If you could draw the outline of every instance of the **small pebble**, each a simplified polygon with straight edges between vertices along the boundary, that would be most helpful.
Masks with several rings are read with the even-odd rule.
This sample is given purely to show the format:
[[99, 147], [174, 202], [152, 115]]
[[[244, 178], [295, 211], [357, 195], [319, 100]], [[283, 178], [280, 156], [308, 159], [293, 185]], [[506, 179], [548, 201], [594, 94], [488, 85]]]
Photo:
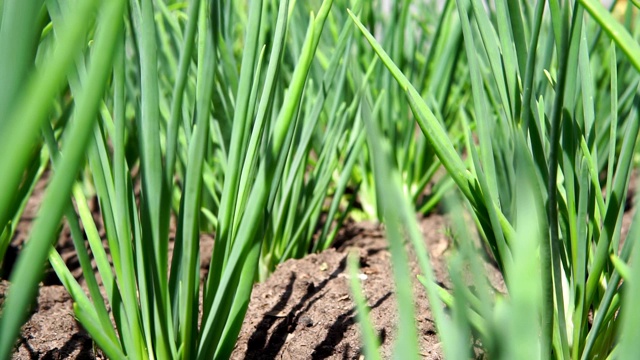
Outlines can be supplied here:
[[313, 320], [308, 316], [301, 316], [298, 323], [306, 327], [311, 327], [315, 324], [313, 324]]

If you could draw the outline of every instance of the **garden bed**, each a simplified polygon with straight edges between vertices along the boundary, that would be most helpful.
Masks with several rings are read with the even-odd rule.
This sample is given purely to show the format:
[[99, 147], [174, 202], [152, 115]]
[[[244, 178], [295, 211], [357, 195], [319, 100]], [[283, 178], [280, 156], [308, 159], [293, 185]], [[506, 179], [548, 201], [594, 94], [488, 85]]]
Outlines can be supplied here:
[[[395, 326], [397, 322], [390, 256], [382, 229], [371, 222], [349, 223], [342, 231], [337, 243], [329, 250], [300, 259], [289, 260], [280, 265], [267, 281], [255, 285], [245, 320], [232, 359], [361, 359], [360, 338], [346, 270], [346, 257], [351, 250], [359, 253], [363, 288], [371, 308], [370, 315], [382, 342], [381, 350], [384, 357], [389, 358], [391, 353]], [[54, 281], [51, 274], [40, 287], [37, 303], [29, 321], [25, 324], [13, 359], [104, 359], [103, 355], [94, 345], [91, 339], [74, 318], [71, 299], [64, 287]], [[445, 233], [446, 220], [442, 215], [434, 214], [419, 221], [430, 253], [436, 277], [446, 288], [450, 287], [445, 260], [451, 244]], [[415, 302], [418, 316], [417, 321], [420, 336], [421, 356], [426, 359], [442, 359], [442, 354], [423, 286], [414, 280]], [[59, 250], [64, 254], [71, 269], [80, 272], [73, 255], [73, 247], [69, 239], [60, 239]], [[486, 263], [485, 268], [493, 286], [504, 292], [503, 278], [494, 266]], [[633, 212], [628, 208], [623, 220], [622, 237], [626, 236]], [[209, 237], [203, 237], [200, 245], [205, 249], [211, 249], [214, 241]], [[0, 283], [0, 301], [4, 295], [8, 283], [2, 279]], [[420, 273], [413, 258], [410, 266], [414, 274]], [[202, 263], [203, 273], [208, 267], [208, 257]]]
[[[346, 256], [354, 250], [359, 254], [362, 286], [371, 308], [370, 316], [381, 341], [381, 355], [390, 359], [397, 320], [391, 260], [383, 230], [379, 225], [371, 222], [350, 222], [341, 231], [333, 247], [319, 254], [311, 254], [302, 259], [289, 260], [280, 265], [265, 283], [255, 284], [246, 317], [231, 359], [361, 359], [361, 341], [346, 268]], [[40, 286], [38, 298], [29, 321], [24, 326], [13, 359], [105, 359], [103, 355], [74, 317], [71, 298], [52, 271], [48, 270]], [[420, 219], [421, 229], [428, 247], [436, 277], [445, 288], [452, 288], [447, 274], [446, 259], [451, 247], [451, 239], [446, 235], [447, 219], [439, 213]], [[415, 301], [420, 341], [421, 356], [426, 359], [442, 359], [442, 352], [423, 286], [414, 280]], [[65, 226], [57, 247], [69, 267], [82, 284], [81, 273], [68, 231]], [[24, 240], [34, 217], [40, 197], [36, 194], [30, 200], [12, 247], [15, 252]], [[203, 255], [201, 263], [201, 275], [206, 276], [214, 239], [203, 234], [200, 244]], [[636, 176], [633, 176], [622, 227], [622, 239], [626, 237], [632, 217], [631, 201]], [[485, 263], [485, 269], [493, 286], [501, 292], [505, 291], [502, 276], [493, 265]], [[8, 284], [6, 280], [0, 280], [0, 305]], [[413, 274], [420, 274], [417, 264], [413, 256], [410, 263]]]
[[[376, 224], [370, 222], [350, 223], [342, 230], [335, 245], [322, 253], [309, 255], [302, 259], [289, 260], [280, 265], [267, 281], [255, 285], [245, 320], [232, 359], [359, 359], [361, 355], [359, 332], [346, 269], [346, 257], [353, 250], [360, 255], [361, 281], [371, 309], [370, 315], [382, 342], [382, 354], [387, 358], [391, 354], [395, 325], [397, 321], [391, 260], [383, 230]], [[99, 359], [104, 357], [74, 318], [71, 299], [62, 285], [56, 282], [55, 275], [51, 272], [41, 284], [34, 312], [24, 328], [13, 359]], [[451, 244], [446, 234], [446, 220], [442, 215], [434, 214], [421, 220], [421, 227], [432, 258], [436, 276], [440, 282], [449, 287], [445, 260]], [[423, 286], [414, 280], [414, 288], [420, 338], [421, 355], [428, 359], [441, 359], [441, 351]], [[64, 229], [57, 248], [74, 274], [81, 274], [68, 233]], [[487, 264], [486, 268], [494, 286], [503, 291], [504, 287], [500, 274], [493, 266]], [[28, 213], [13, 245], [20, 244], [32, 218]], [[210, 253], [213, 243], [212, 237], [203, 236], [200, 243], [204, 254]], [[211, 259], [204, 257], [200, 266], [204, 275]], [[411, 267], [414, 274], [419, 274], [417, 263], [412, 258]], [[4, 295], [7, 284], [5, 280], [0, 285], [0, 296]]]

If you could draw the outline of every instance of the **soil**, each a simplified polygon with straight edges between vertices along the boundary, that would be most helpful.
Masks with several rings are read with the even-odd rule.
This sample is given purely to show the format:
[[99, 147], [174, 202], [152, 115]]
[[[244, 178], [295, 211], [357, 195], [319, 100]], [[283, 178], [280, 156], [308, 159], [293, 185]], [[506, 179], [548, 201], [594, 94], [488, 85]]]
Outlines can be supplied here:
[[[269, 279], [254, 286], [248, 311], [231, 359], [362, 359], [361, 345], [346, 267], [346, 257], [353, 250], [360, 256], [360, 279], [371, 310], [370, 316], [381, 341], [382, 358], [391, 358], [397, 321], [390, 253], [380, 225], [368, 222], [348, 223], [341, 232], [335, 245], [322, 253], [309, 255], [302, 259], [289, 260], [278, 266]], [[24, 326], [13, 359], [104, 359], [104, 356], [74, 318], [71, 298], [50, 271], [42, 282], [32, 316]], [[447, 220], [442, 216], [436, 214], [419, 220], [437, 280], [447, 289], [451, 285], [447, 275], [446, 259], [452, 245], [446, 234]], [[421, 356], [426, 359], [442, 359], [442, 353], [423, 285], [413, 281], [416, 310], [416, 324], [419, 332]], [[81, 275], [68, 231], [63, 228], [57, 248], [69, 266], [81, 281]], [[12, 244], [12, 254], [17, 253], [26, 236], [37, 207], [33, 203], [40, 201], [37, 197], [31, 200]], [[506, 292], [499, 270], [487, 263], [485, 269], [492, 284], [497, 291]], [[211, 253], [214, 238], [203, 235], [201, 242], [203, 254]], [[628, 230], [631, 211], [628, 211], [623, 222], [623, 238]], [[0, 279], [0, 307], [8, 282]], [[205, 276], [210, 258], [203, 256], [201, 274]], [[410, 265], [413, 274], [420, 273], [416, 261], [412, 257]]]
[[[87, 333], [81, 329], [74, 317], [72, 307], [72, 301], [65, 288], [59, 285], [51, 285], [49, 286], [41, 286], [36, 307], [30, 319], [23, 327], [21, 336], [18, 341], [17, 351], [13, 354], [13, 359], [40, 359], [44, 360], [71, 359], [94, 359], [101, 358], [98, 350], [94, 348], [93, 342]], [[8, 282], [4, 281], [0, 284], [0, 293], [4, 294]]]
[[[349, 223], [342, 231], [336, 244], [326, 251], [299, 259], [289, 260], [280, 265], [266, 282], [255, 285], [247, 314], [232, 359], [361, 359], [360, 340], [346, 267], [346, 259], [349, 252], [356, 251], [360, 257], [360, 278], [371, 309], [370, 316], [381, 340], [381, 352], [385, 358], [390, 357], [397, 320], [390, 257], [381, 227], [373, 223]], [[94, 359], [103, 357], [90, 338], [75, 320], [72, 309], [73, 302], [63, 287], [52, 280], [42, 282], [33, 315], [24, 326], [13, 359]], [[446, 275], [445, 259], [450, 243], [444, 232], [446, 221], [441, 215], [434, 215], [420, 220], [438, 280], [446, 286], [450, 285]], [[423, 286], [414, 280], [414, 288], [421, 354], [427, 359], [441, 359], [441, 352]], [[76, 270], [77, 264], [67, 232], [63, 230], [58, 247], [71, 269]], [[213, 242], [211, 237], [203, 236], [200, 243], [205, 253], [211, 252]], [[496, 287], [503, 289], [500, 276], [495, 269], [488, 266]], [[209, 259], [205, 258], [202, 264], [202, 275], [206, 274]], [[419, 274], [416, 262], [412, 260], [410, 264], [413, 274]], [[0, 294], [4, 294], [8, 282], [1, 281]], [[16, 239], [23, 239], [24, 235], [18, 235]]]
[[[352, 250], [360, 256], [360, 277], [370, 310], [369, 315], [381, 340], [381, 352], [384, 358], [390, 358], [397, 321], [396, 307], [390, 254], [387, 249], [387, 242], [380, 227], [372, 223], [359, 223], [348, 226], [342, 240], [329, 250], [297, 260], [290, 260], [280, 265], [267, 281], [254, 286], [251, 302], [232, 359], [361, 359], [360, 336], [346, 268], [346, 258]], [[420, 221], [437, 279], [446, 287], [450, 285], [448, 280], [445, 259], [450, 243], [444, 232], [446, 223], [441, 215], [433, 215]], [[442, 355], [424, 288], [421, 284], [414, 280], [416, 319], [420, 341], [420, 353], [424, 359], [441, 359]], [[489, 266], [494, 286], [504, 290], [504, 285], [498, 272]], [[416, 262], [414, 258], [409, 264], [414, 275], [420, 273]]]

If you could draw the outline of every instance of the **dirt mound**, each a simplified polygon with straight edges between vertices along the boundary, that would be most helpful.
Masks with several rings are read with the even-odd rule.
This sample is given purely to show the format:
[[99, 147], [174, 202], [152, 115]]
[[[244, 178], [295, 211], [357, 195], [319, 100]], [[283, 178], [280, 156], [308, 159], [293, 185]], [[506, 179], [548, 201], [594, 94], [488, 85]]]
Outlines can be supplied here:
[[[346, 269], [346, 257], [353, 250], [360, 255], [362, 285], [371, 310], [370, 315], [382, 342], [382, 352], [385, 358], [391, 354], [397, 320], [390, 257], [382, 230], [373, 223], [357, 223], [344, 228], [337, 244], [327, 251], [281, 264], [266, 282], [255, 285], [246, 317], [232, 359], [359, 359], [361, 355], [359, 332]], [[72, 300], [61, 285], [42, 285], [33, 314], [24, 329], [13, 359], [87, 359], [104, 358], [75, 320], [72, 309]], [[424, 288], [414, 280], [417, 321], [420, 337], [421, 356], [428, 359], [439, 359], [441, 353]], [[422, 226], [438, 280], [447, 286], [445, 259], [449, 243], [444, 232], [445, 220], [440, 216], [434, 215], [422, 220]], [[72, 246], [69, 241], [61, 240], [60, 247]], [[6, 286], [6, 281], [0, 285], [0, 294], [4, 294]], [[411, 261], [413, 273], [418, 274], [417, 264]], [[493, 274], [492, 278], [500, 280], [499, 275]], [[212, 240], [207, 241], [209, 252]], [[73, 261], [69, 261], [69, 266], [73, 268]]]

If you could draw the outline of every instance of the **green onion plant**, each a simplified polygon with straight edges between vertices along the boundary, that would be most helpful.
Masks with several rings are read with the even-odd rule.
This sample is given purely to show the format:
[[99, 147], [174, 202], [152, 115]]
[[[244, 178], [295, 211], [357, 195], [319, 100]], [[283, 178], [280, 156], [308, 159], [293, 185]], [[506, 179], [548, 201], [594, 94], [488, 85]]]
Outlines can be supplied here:
[[[439, 4], [435, 1], [381, 1], [363, 3], [360, 17], [369, 29], [375, 29], [378, 38], [390, 57], [412, 83], [417, 84], [421, 94], [439, 116], [441, 123], [457, 148], [462, 148], [464, 131], [456, 114], [460, 102], [466, 101], [463, 89], [469, 86], [467, 82], [455, 80], [467, 78], [468, 68], [460, 55], [462, 36], [459, 20], [451, 3], [445, 5], [440, 16], [434, 16], [438, 11]], [[404, 121], [412, 116], [410, 106], [403, 98], [403, 90], [393, 79], [392, 74], [384, 71], [384, 63], [371, 61], [377, 56], [363, 37], [356, 37], [355, 44], [357, 63], [350, 70], [349, 79], [357, 89], [361, 78], [372, 68], [376, 76], [370, 77], [364, 90], [365, 98], [371, 103], [380, 101], [380, 109], [375, 119], [380, 123], [381, 136], [390, 141], [394, 159], [402, 173], [404, 191], [411, 199], [418, 212], [425, 214], [434, 209], [440, 200], [454, 185], [452, 179], [437, 172], [442, 167], [430, 142], [417, 128], [415, 122]], [[376, 202], [376, 179], [370, 152], [365, 148], [358, 163], [354, 177], [361, 182], [359, 196], [364, 218], [377, 218], [381, 212]]]
[[[264, 280], [282, 261], [328, 248], [349, 215], [381, 219], [386, 226], [400, 306], [396, 350], [398, 358], [417, 358], [419, 351], [406, 241], [416, 255], [446, 357], [454, 359], [476, 356], [471, 348], [477, 339], [487, 357], [513, 359], [525, 352], [533, 358], [632, 358], [638, 351], [635, 301], [640, 295], [637, 239], [640, 229], [635, 212], [626, 240], [622, 236], [622, 219], [627, 208], [638, 134], [640, 50], [635, 1], [630, 1], [621, 17], [596, 0], [550, 1], [483, 0], [409, 1], [232, 1], [116, 0], [108, 2], [68, 0], [0, 1], [0, 242], [0, 264], [37, 183], [49, 182], [33, 228], [10, 277], [11, 286], [0, 314], [0, 359], [9, 358], [36, 292], [47, 259], [73, 299], [75, 316], [107, 357], [115, 359], [223, 359], [231, 356], [255, 281]], [[437, 286], [415, 216], [433, 210], [443, 199], [450, 214], [470, 213], [479, 233], [480, 247], [460, 216], [451, 218], [456, 236], [449, 266], [453, 289]], [[82, 286], [53, 247], [63, 218], [68, 224], [82, 271]], [[351, 277], [367, 358], [379, 358], [376, 339], [356, 277]], [[504, 276], [508, 294], [497, 294], [482, 274], [483, 258], [493, 262]], [[215, 236], [213, 254], [202, 254], [199, 239], [204, 232]], [[96, 221], [88, 201], [98, 198], [100, 221]], [[201, 277], [200, 262], [211, 257], [206, 277]]]
[[[477, 0], [448, 1], [444, 8], [454, 5], [460, 21], [471, 86], [467, 87], [471, 104], [460, 104], [456, 114], [465, 126], [466, 154], [472, 159], [468, 167], [451, 142], [433, 105], [418, 91], [424, 84], [413, 82], [355, 14], [351, 14], [359, 29], [403, 90], [418, 124], [465, 200], [451, 203], [456, 215], [463, 204], [472, 213], [485, 249], [505, 277], [509, 296], [492, 295], [486, 280], [478, 277], [479, 257], [462, 221], [453, 219], [459, 232], [458, 251], [450, 260], [453, 294], [437, 289], [416, 229], [415, 220], [404, 207], [383, 206], [395, 269], [404, 266], [404, 259], [392, 250], [409, 237], [416, 251], [446, 357], [451, 358], [472, 357], [470, 335], [479, 339], [488, 357], [511, 359], [525, 353], [532, 358], [633, 358], [636, 345], [629, 334], [637, 333], [638, 323], [632, 323], [633, 313], [635, 267], [630, 259], [639, 227], [635, 217], [625, 242], [621, 240], [621, 228], [639, 128], [638, 63], [640, 53], [637, 28], [621, 25], [598, 1], [539, 2], [496, 1], [488, 6]], [[374, 156], [377, 165], [388, 170], [377, 175], [379, 201], [398, 193], [402, 183], [388, 151]], [[412, 307], [400, 288], [405, 271], [395, 270], [400, 308]], [[399, 358], [417, 358], [415, 340], [411, 346], [397, 346]], [[382, 141], [376, 122], [370, 119], [370, 142]], [[399, 333], [415, 326], [411, 317], [400, 315]], [[467, 263], [473, 270], [473, 288], [469, 288], [462, 277]], [[450, 309], [451, 316], [442, 315], [442, 302]], [[476, 128], [477, 139], [472, 136], [470, 129]]]
[[[84, 160], [84, 156], [110, 71], [113, 50], [121, 27], [124, 5], [120, 0], [100, 5], [93, 1], [72, 3], [74, 10], [65, 21], [56, 22], [58, 29], [55, 35], [43, 25], [43, 2], [3, 2], [0, 44], [3, 54], [13, 54], [13, 56], [3, 56], [0, 73], [2, 84], [0, 119], [0, 148], [6, 156], [1, 156], [0, 165], [4, 173], [1, 185], [4, 190], [0, 200], [0, 223], [4, 233], [15, 215], [16, 202], [25, 192], [12, 189], [27, 189], [35, 180], [28, 169], [33, 167], [40, 155], [33, 158], [32, 152], [38, 147], [38, 133], [46, 126], [52, 103], [65, 84], [66, 76], [71, 73], [74, 62], [87, 46], [86, 35], [95, 31], [94, 41], [95, 51], [88, 55], [93, 65], [87, 70], [85, 86], [76, 95], [73, 118], [64, 129], [63, 149], [64, 157], [57, 166], [58, 170], [52, 177], [28, 241], [18, 259], [10, 279], [11, 283], [0, 321], [0, 358], [8, 358], [31, 303], [36, 294], [43, 267], [64, 210], [69, 204], [69, 197], [75, 178]], [[40, 55], [35, 53], [40, 36], [51, 37]], [[10, 238], [5, 236], [1, 247], [5, 249]]]
[[[8, 174], [0, 185], [20, 192], [4, 192], [0, 204], [0, 222], [3, 226], [0, 249], [6, 249], [29, 193], [47, 166], [54, 175], [29, 241], [20, 255], [0, 321], [0, 358], [8, 358], [35, 292], [43, 269], [32, 267], [48, 260], [73, 299], [75, 316], [107, 357], [115, 359], [190, 359], [229, 358], [238, 335], [254, 282], [264, 278], [282, 261], [330, 246], [356, 197], [346, 192], [357, 186], [351, 175], [365, 141], [361, 123], [353, 122], [362, 91], [343, 100], [349, 50], [356, 26], [344, 15], [337, 21], [330, 0], [308, 3], [259, 1], [250, 3], [193, 1], [185, 2], [138, 0], [105, 4], [67, 0], [49, 0], [39, 5], [3, 2], [3, 19], [30, 14], [30, 30], [21, 36], [32, 42], [19, 62], [26, 70], [10, 70], [14, 63], [1, 64], [3, 75], [14, 90], [2, 93], [2, 150], [23, 149], [14, 157], [3, 157], [0, 165]], [[74, 277], [52, 245], [63, 214], [68, 224], [83, 273], [84, 287]], [[203, 230], [215, 233], [215, 245], [206, 277], [201, 279], [199, 239]], [[20, 26], [9, 21], [2, 23], [2, 48], [8, 49]], [[95, 194], [100, 206], [100, 222], [95, 222], [87, 200]], [[323, 61], [315, 61], [320, 42], [326, 53]], [[329, 17], [336, 33], [328, 36], [324, 29]], [[26, 75], [29, 63], [36, 69], [34, 76]], [[106, 239], [101, 238], [99, 228], [103, 226]], [[77, 177], [86, 160], [86, 171]], [[13, 78], [22, 71], [23, 79]]]

